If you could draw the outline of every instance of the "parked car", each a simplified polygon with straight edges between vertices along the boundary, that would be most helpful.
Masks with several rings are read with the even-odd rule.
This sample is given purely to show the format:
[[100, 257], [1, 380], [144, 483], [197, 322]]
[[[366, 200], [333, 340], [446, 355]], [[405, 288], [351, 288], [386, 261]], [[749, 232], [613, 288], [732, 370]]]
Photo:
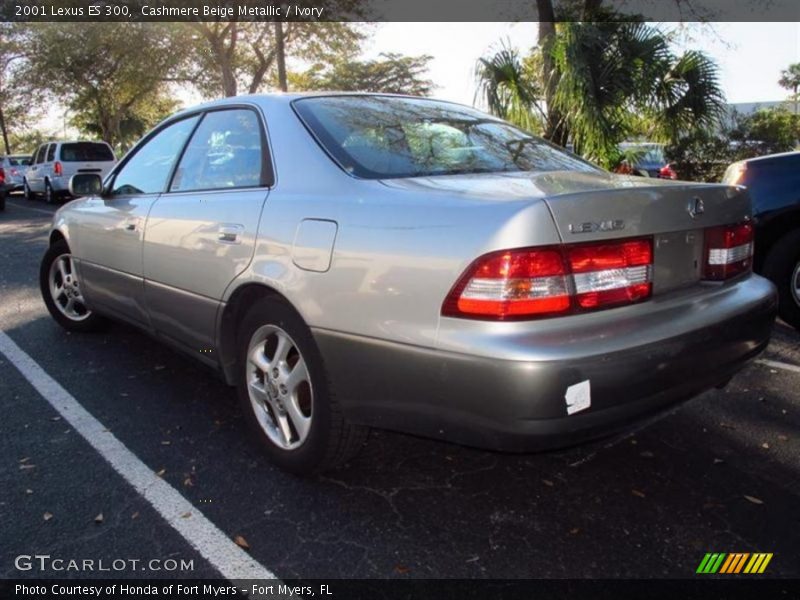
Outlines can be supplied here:
[[664, 145], [655, 143], [624, 143], [619, 146], [620, 151], [626, 156], [616, 173], [675, 180], [679, 178], [672, 164], [667, 162], [664, 152]]
[[524, 451], [561, 446], [605, 434], [725, 382], [767, 346], [776, 309], [775, 286], [751, 272], [750, 202], [745, 190], [729, 186], [670, 182], [612, 175], [490, 115], [457, 104], [410, 97], [368, 94], [286, 95], [223, 99], [172, 115], [137, 144], [103, 181], [95, 174], [76, 174], [72, 180], [73, 194], [84, 196], [56, 212], [40, 273], [41, 293], [53, 319], [70, 331], [93, 331], [109, 316], [132, 323], [215, 368], [238, 392], [244, 413], [272, 461], [285, 469], [306, 474], [346, 461], [362, 445], [369, 427], [389, 428], [497, 450]]
[[105, 141], [70, 141], [68, 142], [49, 142], [41, 145], [34, 154], [32, 162], [26, 171], [23, 182], [24, 198], [31, 199], [40, 193], [49, 204], [68, 194], [68, 183], [71, 176], [77, 173], [93, 173], [103, 178], [117, 162], [112, 149]]
[[0, 167], [4, 172], [5, 188], [7, 192], [22, 190], [25, 170], [31, 163], [31, 156], [27, 155], [9, 155], [0, 157]]
[[7, 195], [12, 192], [22, 188], [22, 171], [26, 165], [30, 163], [30, 157], [19, 155], [9, 155], [7, 156], [0, 156], [0, 210], [5, 210], [5, 200]]
[[759, 157], [734, 163], [726, 171], [723, 180], [725, 184], [746, 186], [752, 198], [755, 229], [755, 271], [767, 277], [777, 286], [780, 298], [779, 311], [782, 320], [800, 330], [800, 151]]

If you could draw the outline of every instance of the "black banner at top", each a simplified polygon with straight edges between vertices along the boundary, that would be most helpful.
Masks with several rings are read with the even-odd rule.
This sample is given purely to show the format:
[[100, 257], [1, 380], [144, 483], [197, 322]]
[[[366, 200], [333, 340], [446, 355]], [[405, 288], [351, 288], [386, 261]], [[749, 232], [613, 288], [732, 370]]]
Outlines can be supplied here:
[[[374, 21], [411, 22], [475, 22], [540, 21], [536, 0], [183, 0], [3, 0], [0, 18], [5, 21], [53, 22], [126, 21], [135, 22], [188, 21]], [[799, 0], [603, 0], [601, 5], [624, 15], [658, 22], [728, 21], [800, 21], [800, 5]], [[587, 18], [581, 9], [582, 0], [550, 0], [557, 21]]]

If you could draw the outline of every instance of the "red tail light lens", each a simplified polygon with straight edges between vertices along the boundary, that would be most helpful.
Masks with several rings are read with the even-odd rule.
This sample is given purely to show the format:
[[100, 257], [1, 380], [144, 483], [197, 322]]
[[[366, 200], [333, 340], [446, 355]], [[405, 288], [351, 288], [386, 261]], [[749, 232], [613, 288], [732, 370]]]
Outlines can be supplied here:
[[705, 230], [705, 280], [725, 280], [745, 272], [749, 272], [752, 268], [753, 244], [754, 236], [752, 224], [748, 222], [734, 225], [710, 228]]
[[5, 181], [5, 172], [3, 168], [0, 168], [0, 184], [3, 184]]
[[578, 307], [582, 309], [592, 309], [627, 303], [637, 302], [650, 296], [652, 291], [652, 269], [653, 259], [652, 242], [649, 238], [620, 242], [566, 247], [566, 251], [572, 271], [576, 294], [575, 299]]
[[60, 176], [63, 174], [63, 168], [61, 163], [57, 161], [54, 165], [54, 171], [55, 175]]
[[569, 310], [570, 302], [566, 278], [566, 270], [561, 252], [553, 248], [502, 251], [485, 255], [472, 264], [450, 293], [443, 306], [443, 314], [451, 316], [468, 316], [501, 320], [557, 313]]
[[493, 320], [516, 320], [549, 317], [628, 304], [646, 299], [652, 292], [652, 269], [653, 255], [651, 238], [592, 244], [501, 251], [484, 255], [472, 264], [453, 288], [443, 304], [442, 312], [444, 316]]

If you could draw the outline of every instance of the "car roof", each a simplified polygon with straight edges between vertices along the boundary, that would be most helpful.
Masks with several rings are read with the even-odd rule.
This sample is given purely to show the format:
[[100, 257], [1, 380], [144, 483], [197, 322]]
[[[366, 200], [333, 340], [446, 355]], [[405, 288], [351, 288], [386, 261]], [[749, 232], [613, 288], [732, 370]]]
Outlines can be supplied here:
[[420, 100], [450, 104], [476, 110], [474, 107], [446, 100], [421, 96], [400, 94], [369, 92], [335, 91], [311, 91], [307, 92], [282, 92], [242, 95], [212, 100], [186, 108], [171, 116], [168, 120], [172, 121], [176, 117], [195, 112], [228, 105], [247, 104], [255, 104], [264, 106], [281, 104], [285, 105], [297, 100], [308, 98], [331, 97], [377, 97], [400, 98]]
[[779, 162], [783, 160], [796, 159], [800, 158], [800, 151], [779, 153], [746, 159], [742, 162], [749, 164], [765, 164], [771, 162]]

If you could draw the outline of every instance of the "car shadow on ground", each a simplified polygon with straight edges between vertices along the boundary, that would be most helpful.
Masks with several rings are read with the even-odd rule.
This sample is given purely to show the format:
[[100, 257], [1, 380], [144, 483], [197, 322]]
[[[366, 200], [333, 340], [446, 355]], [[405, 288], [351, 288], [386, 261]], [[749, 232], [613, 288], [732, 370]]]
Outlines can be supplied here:
[[342, 469], [306, 480], [283, 473], [269, 465], [239, 414], [234, 392], [207, 369], [126, 326], [114, 325], [103, 335], [67, 335], [44, 316], [19, 325], [8, 333], [126, 445], [231, 536], [244, 535], [255, 557], [280, 577], [689, 577], [706, 551], [775, 552], [770, 574], [799, 576], [800, 539], [793, 533], [800, 524], [798, 489], [800, 461], [785, 460], [760, 447], [754, 438], [779, 435], [798, 428], [798, 407], [788, 389], [751, 393], [764, 373], [755, 369], [739, 376], [727, 391], [711, 391], [637, 432], [562, 451], [523, 455], [493, 453], [384, 431], [374, 433], [361, 455]]

